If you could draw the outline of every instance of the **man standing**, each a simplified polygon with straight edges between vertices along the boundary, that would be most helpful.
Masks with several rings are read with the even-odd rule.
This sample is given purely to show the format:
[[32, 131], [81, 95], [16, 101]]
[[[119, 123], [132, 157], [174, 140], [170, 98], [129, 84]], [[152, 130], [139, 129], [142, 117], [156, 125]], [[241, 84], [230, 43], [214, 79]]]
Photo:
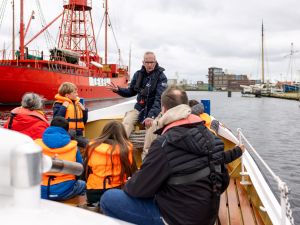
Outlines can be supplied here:
[[[162, 116], [159, 120], [163, 127], [158, 131], [161, 135], [152, 144], [146, 156], [140, 169], [129, 179], [125, 185], [124, 190], [109, 190], [102, 197], [100, 204], [102, 210], [106, 215], [137, 224], [153, 224], [157, 225], [168, 224], [213, 225], [217, 218], [221, 193], [227, 186], [224, 174], [228, 174], [223, 162], [224, 146], [223, 142], [206, 128], [200, 117], [190, 113], [190, 109], [186, 92], [177, 87], [169, 87], [162, 95]], [[183, 114], [188, 114], [184, 119], [175, 119], [174, 114]]]
[[161, 96], [162, 92], [166, 89], [167, 85], [167, 79], [164, 73], [165, 69], [159, 66], [156, 60], [155, 54], [152, 52], [147, 52], [144, 54], [143, 67], [135, 73], [129, 87], [127, 88], [121, 88], [112, 83], [109, 85], [109, 89], [123, 97], [131, 97], [137, 95], [137, 102], [134, 107], [134, 110], [127, 112], [123, 120], [123, 124], [125, 128], [128, 137], [129, 137], [134, 128], [134, 124], [138, 121], [144, 124], [146, 128], [150, 127], [155, 117], [157, 117], [161, 110]]

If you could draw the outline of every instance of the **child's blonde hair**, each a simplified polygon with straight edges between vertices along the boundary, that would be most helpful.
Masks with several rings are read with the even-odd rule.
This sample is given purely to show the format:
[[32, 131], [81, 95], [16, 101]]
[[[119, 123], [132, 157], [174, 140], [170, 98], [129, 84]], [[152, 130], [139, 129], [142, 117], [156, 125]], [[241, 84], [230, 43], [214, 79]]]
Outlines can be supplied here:
[[58, 90], [58, 93], [62, 96], [66, 96], [64, 95], [69, 94], [77, 90], [77, 89], [76, 85], [70, 82], [65, 82], [61, 84]]

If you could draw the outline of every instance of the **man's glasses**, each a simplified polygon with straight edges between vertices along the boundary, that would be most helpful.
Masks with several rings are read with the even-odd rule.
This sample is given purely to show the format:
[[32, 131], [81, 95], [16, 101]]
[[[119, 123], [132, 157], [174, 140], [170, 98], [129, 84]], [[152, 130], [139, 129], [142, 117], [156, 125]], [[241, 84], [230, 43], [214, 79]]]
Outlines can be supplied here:
[[153, 64], [157, 62], [155, 61], [145, 61], [142, 63], [147, 64]]

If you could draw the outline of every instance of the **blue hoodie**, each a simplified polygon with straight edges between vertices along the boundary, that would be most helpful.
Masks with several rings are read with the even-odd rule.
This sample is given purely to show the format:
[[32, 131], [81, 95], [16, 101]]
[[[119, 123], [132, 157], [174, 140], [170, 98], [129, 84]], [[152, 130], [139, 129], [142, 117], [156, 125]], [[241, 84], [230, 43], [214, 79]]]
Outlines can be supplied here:
[[[64, 129], [60, 127], [53, 126], [49, 126], [45, 131], [43, 135], [42, 140], [47, 147], [54, 149], [63, 147], [69, 144], [71, 140], [71, 138], [68, 132]], [[50, 198], [53, 200], [58, 200], [69, 193], [73, 190], [73, 187], [76, 182], [76, 180], [70, 180], [72, 181], [67, 181], [57, 184], [51, 185], [50, 190]], [[42, 185], [41, 188], [41, 197], [44, 199], [48, 199], [47, 192], [47, 186]], [[76, 162], [83, 164], [83, 160], [79, 150], [77, 148], [76, 158]]]

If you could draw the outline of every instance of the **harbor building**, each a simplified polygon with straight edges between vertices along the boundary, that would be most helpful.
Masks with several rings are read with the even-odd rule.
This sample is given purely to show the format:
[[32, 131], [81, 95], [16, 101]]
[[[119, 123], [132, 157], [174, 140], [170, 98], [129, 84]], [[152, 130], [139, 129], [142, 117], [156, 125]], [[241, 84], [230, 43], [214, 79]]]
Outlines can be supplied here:
[[209, 91], [218, 90], [228, 90], [237, 91], [241, 90], [240, 84], [241, 85], [250, 85], [255, 84], [255, 80], [249, 80], [247, 75], [237, 75], [233, 74], [225, 73], [222, 68], [215, 67], [212, 67], [208, 68], [208, 89]]

